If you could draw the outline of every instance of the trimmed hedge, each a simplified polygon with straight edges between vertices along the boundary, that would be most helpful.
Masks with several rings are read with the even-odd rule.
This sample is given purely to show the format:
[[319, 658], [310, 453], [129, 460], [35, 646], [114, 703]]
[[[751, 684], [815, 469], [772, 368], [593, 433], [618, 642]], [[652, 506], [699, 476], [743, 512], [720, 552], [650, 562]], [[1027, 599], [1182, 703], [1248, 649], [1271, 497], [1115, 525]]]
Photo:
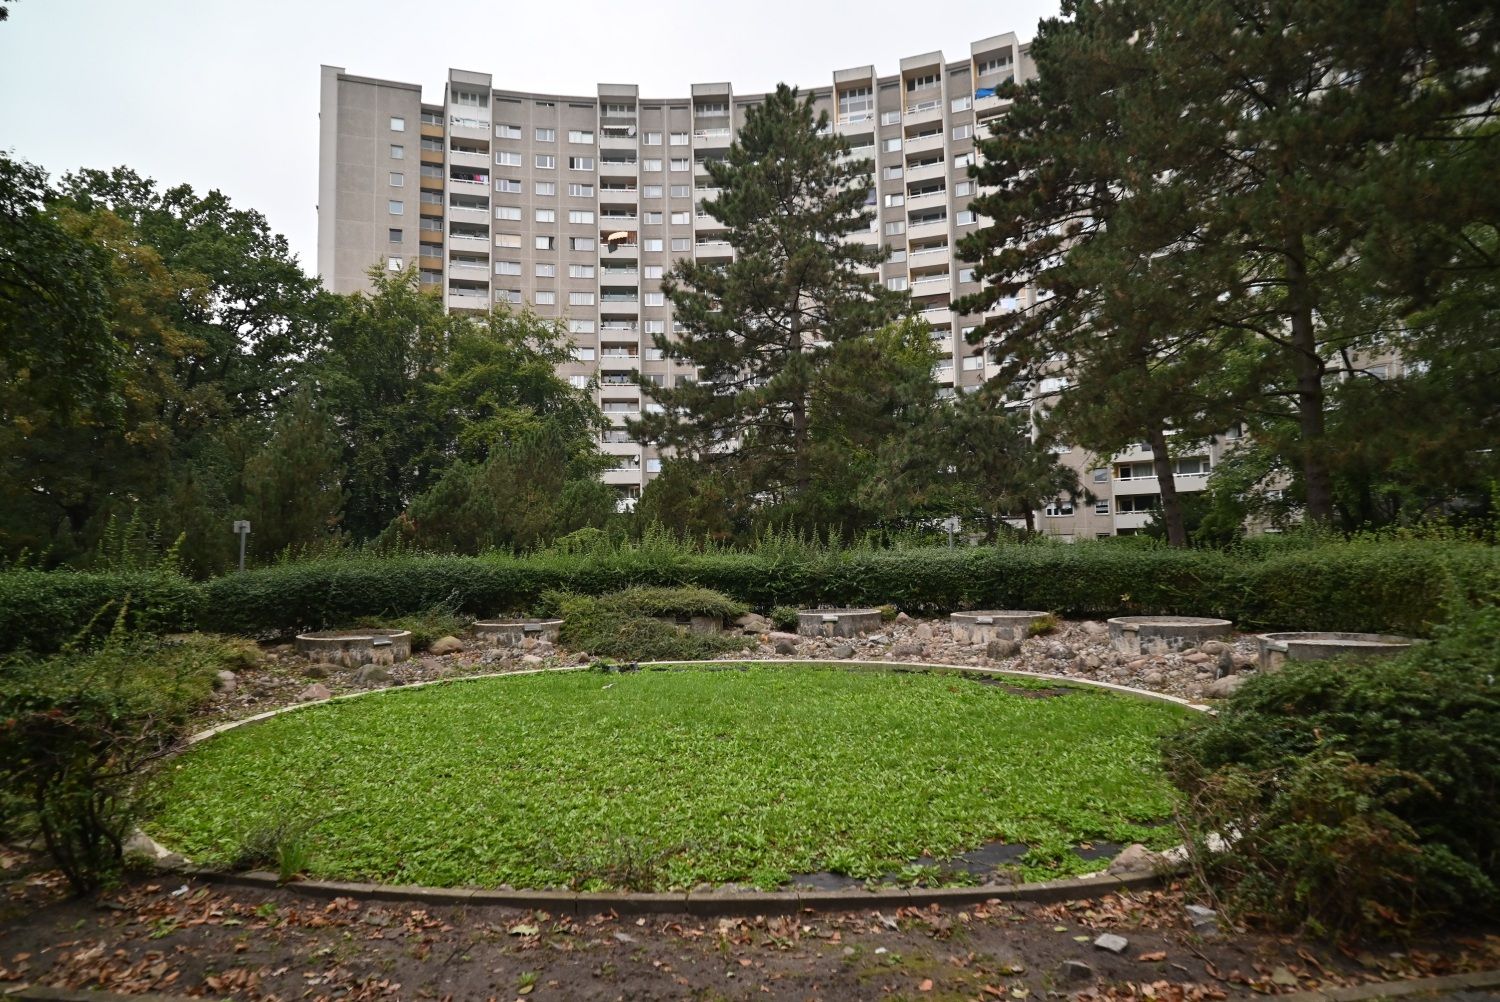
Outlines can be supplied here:
[[1236, 552], [1182, 551], [1110, 543], [1016, 544], [988, 548], [868, 550], [768, 549], [757, 552], [696, 552], [664, 546], [643, 546], [576, 554], [330, 558], [228, 575], [199, 585], [169, 577], [22, 571], [0, 574], [0, 648], [54, 649], [77, 633], [105, 603], [129, 594], [141, 623], [160, 630], [196, 629], [255, 635], [283, 635], [443, 605], [477, 617], [536, 609], [546, 590], [598, 595], [639, 585], [712, 588], [764, 612], [778, 606], [893, 604], [915, 614], [970, 608], [1036, 608], [1078, 618], [1151, 613], [1229, 617], [1241, 629], [1356, 630], [1426, 635], [1456, 607], [1500, 601], [1500, 550], [1472, 543], [1361, 541]]

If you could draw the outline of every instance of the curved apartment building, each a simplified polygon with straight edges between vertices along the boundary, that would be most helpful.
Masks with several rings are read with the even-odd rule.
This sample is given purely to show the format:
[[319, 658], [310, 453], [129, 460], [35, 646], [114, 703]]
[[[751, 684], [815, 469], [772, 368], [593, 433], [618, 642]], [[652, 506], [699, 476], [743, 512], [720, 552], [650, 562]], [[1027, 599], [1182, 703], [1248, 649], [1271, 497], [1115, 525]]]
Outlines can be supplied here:
[[[622, 423], [649, 404], [635, 387], [634, 370], [667, 386], [691, 372], [660, 357], [651, 335], [673, 331], [673, 317], [659, 280], [676, 258], [730, 258], [725, 230], [701, 208], [716, 193], [703, 163], [725, 154], [756, 95], [737, 95], [728, 83], [693, 84], [687, 97], [642, 98], [633, 84], [599, 84], [593, 96], [546, 95], [497, 88], [488, 74], [451, 69], [439, 103], [424, 103], [421, 85], [357, 77], [324, 65], [321, 88], [318, 271], [325, 284], [338, 293], [367, 288], [372, 264], [398, 270], [417, 262], [424, 285], [439, 290], [450, 310], [484, 310], [497, 303], [528, 303], [542, 316], [564, 319], [577, 347], [562, 374], [581, 387], [596, 379], [600, 406], [617, 424], [601, 447], [618, 462], [604, 477], [628, 500], [660, 466], [655, 452], [630, 440]], [[966, 58], [950, 62], [938, 51], [902, 59], [897, 73], [880, 77], [872, 65], [841, 70], [810, 92], [857, 157], [874, 161], [873, 225], [849, 239], [887, 245], [892, 254], [878, 275], [889, 287], [909, 290], [945, 356], [936, 373], [940, 382], [956, 389], [977, 385], [987, 377], [983, 349], [966, 344], [964, 330], [978, 321], [953, 314], [949, 303], [979, 287], [955, 254], [956, 241], [977, 224], [968, 204], [976, 189], [966, 170], [975, 157], [974, 138], [1007, 104], [993, 95], [998, 84], [1033, 72], [1026, 46], [1006, 33], [974, 42]]]

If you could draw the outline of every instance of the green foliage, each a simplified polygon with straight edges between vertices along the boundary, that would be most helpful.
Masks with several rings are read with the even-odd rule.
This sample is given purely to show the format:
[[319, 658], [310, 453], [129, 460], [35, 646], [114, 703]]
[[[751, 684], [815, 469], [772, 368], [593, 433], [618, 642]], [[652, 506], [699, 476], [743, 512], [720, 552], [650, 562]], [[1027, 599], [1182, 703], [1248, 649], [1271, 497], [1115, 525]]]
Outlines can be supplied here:
[[187, 724], [189, 712], [210, 693], [216, 670], [241, 663], [243, 652], [236, 645], [201, 636], [151, 640], [130, 634], [123, 609], [103, 645], [91, 652], [67, 651], [48, 659], [14, 658], [0, 664], [0, 831], [39, 831], [50, 855], [78, 894], [93, 892], [116, 878], [122, 863], [122, 846], [145, 805], [138, 789], [141, 771], [172, 748]]
[[[1307, 925], [1334, 935], [1405, 935], [1422, 924], [1460, 917], [1470, 919], [1500, 914], [1500, 818], [1493, 809], [1500, 792], [1500, 608], [1491, 605], [1464, 613], [1428, 643], [1398, 657], [1371, 661], [1292, 663], [1280, 671], [1251, 678], [1216, 717], [1184, 732], [1166, 747], [1168, 770], [1189, 801], [1182, 820], [1194, 838], [1201, 874], [1243, 914], [1279, 925]], [[1231, 844], [1209, 851], [1209, 832], [1237, 832]]]
[[636, 661], [689, 660], [709, 659], [744, 650], [752, 642], [743, 636], [693, 632], [674, 621], [693, 615], [725, 617], [742, 615], [747, 608], [707, 589], [636, 588], [597, 597], [566, 594], [543, 597], [548, 607], [564, 620], [560, 641], [567, 646], [597, 656]]
[[602, 597], [600, 602], [621, 612], [657, 617], [707, 616], [730, 622], [749, 611], [747, 606], [710, 589], [698, 587], [634, 587]]
[[1027, 636], [1034, 637], [1049, 635], [1057, 630], [1059, 626], [1058, 618], [1050, 613], [1033, 619], [1027, 626]]
[[92, 573], [65, 571], [20, 570], [0, 572], [0, 651], [28, 651], [34, 654], [49, 654], [78, 639], [85, 647], [104, 637], [123, 610], [128, 631], [141, 634], [174, 633], [192, 629], [201, 619], [202, 588], [175, 574], [147, 572]]
[[769, 617], [776, 628], [782, 631], [796, 633], [799, 623], [799, 611], [797, 607], [785, 605], [777, 605], [770, 610]]
[[[446, 885], [572, 886], [591, 891], [610, 884], [657, 890], [736, 880], [774, 887], [796, 874], [828, 869], [862, 878], [881, 878], [929, 851], [940, 858], [995, 840], [1070, 847], [1090, 838], [1163, 844], [1173, 833], [1152, 823], [1170, 815], [1172, 795], [1157, 763], [1156, 742], [1184, 720], [1184, 710], [1091, 690], [1038, 699], [948, 676], [749, 664], [711, 670], [546, 673], [402, 690], [299, 710], [196, 745], [161, 779], [164, 807], [148, 828], [164, 843], [208, 862], [231, 862], [246, 832], [257, 831], [326, 795], [332, 808], [308, 830], [311, 876]], [[1032, 877], [1069, 871], [1066, 857], [1026, 871]], [[870, 734], [882, 736], [873, 755]]]
[[356, 625], [369, 627], [405, 630], [411, 633], [411, 644], [414, 651], [426, 650], [437, 640], [446, 636], [456, 636], [469, 628], [475, 618], [460, 613], [456, 593], [414, 613], [404, 615], [370, 618]]

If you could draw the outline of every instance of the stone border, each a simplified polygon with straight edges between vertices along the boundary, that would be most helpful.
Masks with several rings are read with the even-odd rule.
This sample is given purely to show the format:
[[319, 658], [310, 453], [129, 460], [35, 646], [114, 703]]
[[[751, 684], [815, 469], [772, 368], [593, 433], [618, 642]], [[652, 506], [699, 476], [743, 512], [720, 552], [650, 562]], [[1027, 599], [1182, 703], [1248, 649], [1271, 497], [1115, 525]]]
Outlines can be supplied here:
[[[156, 866], [164, 872], [222, 885], [287, 890], [313, 897], [349, 897], [364, 900], [489, 905], [588, 915], [610, 910], [623, 914], [682, 913], [698, 915], [744, 915], [814, 911], [839, 911], [917, 905], [967, 905], [993, 900], [1051, 902], [1090, 898], [1106, 893], [1158, 887], [1178, 871], [1170, 849], [1167, 854], [1168, 866], [1161, 871], [1120, 876], [1098, 873], [1081, 877], [1019, 885], [821, 891], [632, 893], [628, 892], [504, 891], [331, 881], [280, 882], [277, 875], [267, 872], [229, 873], [176, 864], [169, 849], [158, 846]], [[819, 665], [851, 670], [916, 670], [965, 675], [1013, 677], [1102, 690], [1207, 713], [1214, 710], [1179, 697], [1099, 681], [1012, 670], [911, 662], [831, 661], [823, 658], [769, 661], [721, 660], [644, 662], [639, 667], [760, 664], [773, 665]], [[186, 738], [185, 748], [246, 725], [312, 706], [388, 693], [392, 689], [375, 689], [282, 707], [213, 727]], [[404, 689], [546, 673], [592, 671], [586, 664], [429, 680], [395, 688]]]
[[1441, 992], [1449, 992], [1500, 987], [1500, 968], [1463, 974], [1397, 981], [1380, 982], [1344, 988], [1317, 989], [1277, 996], [1278, 1002], [1361, 1002], [1368, 999], [1387, 999]]

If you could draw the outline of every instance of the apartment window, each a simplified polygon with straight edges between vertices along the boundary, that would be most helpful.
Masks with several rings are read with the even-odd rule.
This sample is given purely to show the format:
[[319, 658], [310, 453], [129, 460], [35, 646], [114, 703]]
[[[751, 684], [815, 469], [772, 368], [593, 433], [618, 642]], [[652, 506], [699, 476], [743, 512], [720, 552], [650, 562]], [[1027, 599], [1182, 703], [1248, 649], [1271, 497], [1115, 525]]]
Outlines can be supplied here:
[[642, 145], [648, 145], [657, 146], [662, 144], [662, 132], [653, 132], [647, 131], [645, 135]]
[[570, 130], [568, 134], [568, 142], [576, 144], [583, 144], [592, 145], [595, 141], [595, 135], [593, 131], [577, 130]]
[[570, 264], [569, 269], [569, 277], [576, 279], [591, 279], [595, 277], [595, 265]]
[[399, 228], [390, 228], [388, 231], [388, 242], [395, 243], [400, 243], [403, 238], [403, 230]]
[[540, 278], [550, 278], [556, 276], [556, 265], [548, 263], [537, 263], [534, 268], [534, 276]]
[[389, 148], [389, 156], [393, 159], [404, 159], [404, 146], [397, 144], [392, 144]]
[[1068, 388], [1070, 384], [1069, 378], [1063, 376], [1056, 377], [1047, 377], [1042, 379], [1039, 384], [1039, 393], [1043, 395], [1058, 393]]
[[882, 151], [887, 152], [897, 152], [901, 150], [902, 146], [902, 141], [900, 137], [894, 137], [882, 140], [881, 145]]
[[520, 206], [496, 206], [495, 211], [496, 219], [518, 221], [522, 218]]
[[975, 191], [975, 184], [973, 181], [965, 180], [956, 183], [953, 188], [954, 197], [963, 197], [972, 196]]
[[684, 146], [689, 145], [689, 134], [686, 132], [672, 132], [670, 135], [670, 145], [675, 146]]
[[906, 249], [901, 248], [899, 249], [889, 249], [888, 263], [901, 263], [907, 260], [908, 254]]
[[1173, 461], [1174, 473], [1178, 476], [1188, 476], [1207, 475], [1211, 470], [1208, 457], [1186, 457]]
[[550, 209], [539, 208], [534, 210], [534, 221], [540, 223], [554, 223], [556, 220], [556, 210]]
[[641, 160], [641, 172], [658, 172], [662, 171], [662, 160], [658, 158], [650, 158]]
[[664, 300], [664, 294], [660, 292], [646, 292], [643, 296], [643, 304], [648, 307], [660, 307], [665, 305]]
[[643, 277], [647, 279], [662, 279], [664, 268], [659, 265], [647, 265], [642, 270]]
[[576, 389], [587, 389], [590, 381], [590, 377], [583, 375], [573, 375], [568, 377], [570, 385]]
[[521, 181], [517, 179], [497, 178], [495, 185], [495, 190], [500, 193], [520, 194], [523, 189]]
[[495, 247], [519, 249], [522, 245], [521, 238], [519, 234], [495, 234]]
[[522, 134], [519, 126], [510, 124], [497, 124], [495, 127], [495, 134], [497, 138], [519, 140]]
[[658, 252], [663, 250], [663, 240], [660, 238], [647, 238], [642, 241], [642, 247], [645, 251], [652, 252]]
[[591, 292], [569, 292], [569, 304], [575, 306], [591, 306], [595, 305], [595, 294]]
[[534, 160], [534, 165], [536, 169], [555, 169], [556, 165], [556, 157], [553, 155], [535, 155]]
[[533, 104], [539, 108], [554, 108], [556, 102], [540, 100], [536, 100]]
[[954, 157], [953, 164], [954, 169], [966, 169], [976, 161], [973, 152], [967, 152]]
[[555, 237], [551, 236], [536, 236], [534, 239], [534, 249], [551, 251], [556, 249]]
[[404, 203], [400, 200], [388, 200], [388, 213], [394, 215], [400, 215], [404, 214]]
[[393, 116], [389, 120], [389, 127], [391, 131], [400, 132], [405, 132], [405, 117]]
[[568, 195], [574, 197], [593, 197], [595, 192], [593, 184], [571, 183], [568, 186]]
[[660, 458], [650, 458], [646, 460], [646, 471], [652, 473], [660, 473], [662, 462]]
[[899, 276], [886, 279], [885, 284], [888, 289], [892, 291], [902, 291], [908, 289], [908, 278]]
[[1047, 506], [1044, 513], [1048, 517], [1062, 517], [1074, 515], [1074, 509], [1073, 502], [1064, 500], [1056, 500]]
[[1007, 55], [992, 58], [978, 64], [977, 70], [978, 76], [983, 76], [999, 72], [1007, 67], [1011, 65], [1011, 58]]
[[888, 180], [898, 180], [902, 178], [903, 174], [903, 167], [900, 165], [883, 167], [883, 179]]
[[401, 172], [389, 172], [388, 177], [389, 186], [396, 187], [404, 187], [404, 174]]
[[884, 198], [884, 205], [887, 207], [894, 207], [903, 205], [905, 200], [904, 195], [899, 193], [894, 194], [887, 194]]
[[494, 266], [495, 274], [507, 276], [519, 276], [522, 274], [520, 261], [496, 261]]
[[648, 319], [643, 322], [643, 332], [649, 334], [665, 334], [665, 320], [654, 320]]
[[664, 215], [662, 211], [656, 210], [648, 211], [643, 214], [643, 220], [646, 224], [655, 225], [663, 223]]
[[957, 225], [962, 226], [975, 223], [977, 219], [977, 214], [972, 210], [965, 209], [959, 210], [956, 214], [956, 221]]
[[681, 238], [673, 238], [671, 241], [671, 250], [675, 252], [688, 252], [691, 248], [691, 242], [690, 238], [683, 237]]
[[452, 94], [452, 100], [454, 104], [467, 107], [487, 107], [487, 100], [484, 94], [477, 92], [469, 92], [454, 90]]
[[557, 192], [556, 182], [548, 181], [538, 181], [534, 183], [534, 195], [545, 197], [555, 196]]
[[884, 233], [887, 235], [899, 235], [905, 233], [906, 225], [904, 221], [898, 220], [897, 221], [887, 222], [884, 227]]
[[511, 151], [498, 151], [495, 158], [497, 166], [520, 167], [522, 164], [522, 157], [519, 152]]
[[1155, 494], [1149, 495], [1124, 495], [1115, 499], [1117, 514], [1137, 514], [1153, 512], [1160, 509], [1161, 505], [1160, 496]]
[[556, 295], [555, 291], [544, 291], [540, 290], [535, 293], [534, 304], [541, 306], [550, 306], [556, 304]]
[[570, 249], [577, 251], [594, 251], [596, 244], [595, 238], [589, 237], [570, 237]]
[[592, 171], [595, 166], [595, 159], [591, 157], [574, 156], [568, 158], [568, 169], [578, 171]]
[[973, 133], [973, 129], [971, 125], [966, 124], [955, 127], [952, 131], [952, 139], [956, 141], [970, 138]]
[[591, 334], [595, 332], [595, 323], [593, 320], [579, 319], [573, 319], [568, 321], [568, 329], [569, 333], [580, 334]]
[[539, 128], [534, 129], [534, 138], [536, 142], [545, 142], [550, 143], [556, 141], [556, 130], [551, 128]]
[[570, 210], [568, 216], [569, 222], [577, 224], [592, 224], [595, 220], [595, 215], [593, 211], [587, 210]]
[[670, 170], [675, 171], [686, 171], [690, 169], [690, 163], [689, 158], [671, 158], [670, 165]]
[[663, 185], [643, 185], [641, 189], [641, 198], [658, 199], [662, 197], [663, 191]]
[[881, 125], [895, 125], [901, 123], [901, 112], [897, 110], [882, 112], [880, 120]]
[[984, 361], [983, 355], [971, 355], [964, 358], [962, 362], [962, 368], [966, 371], [976, 371], [982, 369]]
[[606, 117], [627, 117], [634, 115], [634, 109], [633, 105], [626, 103], [605, 103], [602, 114]]
[[952, 112], [957, 113], [969, 110], [972, 106], [972, 98], [967, 95], [955, 99], [950, 102], [950, 107]]
[[389, 271], [396, 272], [402, 271], [404, 267], [404, 260], [400, 257], [389, 257], [387, 260], [387, 267]]
[[596, 361], [596, 350], [592, 347], [573, 347], [572, 354], [575, 361], [586, 362]]
[[1107, 482], [1109, 470], [1101, 468], [1091, 471], [1092, 482], [1101, 483]]
[[1096, 501], [1094, 511], [1095, 515], [1109, 515], [1111, 512], [1111, 503], [1108, 499], [1104, 500]]
[[523, 299], [521, 291], [517, 289], [496, 289], [494, 295], [496, 302], [503, 302], [512, 305], [522, 305]]
[[670, 195], [674, 198], [686, 198], [691, 196], [691, 185], [681, 184], [670, 186]]
[[689, 225], [691, 220], [691, 214], [687, 211], [675, 211], [671, 213], [671, 223], [674, 225]]
[[906, 91], [911, 92], [937, 86], [939, 79], [938, 74], [925, 74], [925, 75], [914, 77], [907, 80], [906, 85]]

